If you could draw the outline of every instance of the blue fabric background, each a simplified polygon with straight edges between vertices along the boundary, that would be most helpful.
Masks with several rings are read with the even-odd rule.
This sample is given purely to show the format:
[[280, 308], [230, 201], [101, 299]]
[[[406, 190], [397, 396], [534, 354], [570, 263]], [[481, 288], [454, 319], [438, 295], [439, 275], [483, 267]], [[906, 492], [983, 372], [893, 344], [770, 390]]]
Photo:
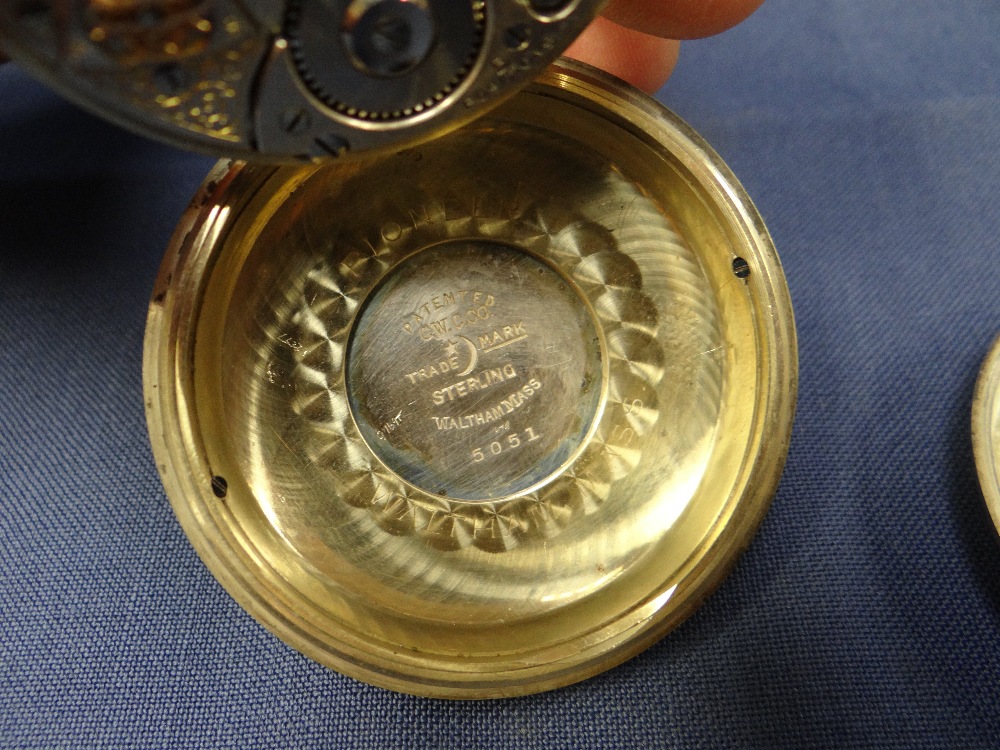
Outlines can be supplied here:
[[0, 70], [0, 745], [46, 747], [698, 747], [1000, 747], [1000, 543], [982, 501], [971, 456], [969, 413], [974, 377], [1000, 322], [1000, 9], [996, 0], [770, 0], [750, 22], [718, 38], [686, 45], [677, 74], [659, 96], [708, 138], [742, 179], [773, 230], [795, 301], [801, 349], [801, 400], [787, 469], [771, 512], [735, 572], [699, 612], [664, 641], [623, 666], [581, 684], [544, 695], [489, 703], [448, 703], [397, 695], [353, 681], [308, 661], [264, 631], [223, 592], [190, 549], [161, 490], [146, 439], [139, 372], [145, 308], [156, 269], [175, 221], [212, 162], [136, 138], [78, 111], [7, 65]]

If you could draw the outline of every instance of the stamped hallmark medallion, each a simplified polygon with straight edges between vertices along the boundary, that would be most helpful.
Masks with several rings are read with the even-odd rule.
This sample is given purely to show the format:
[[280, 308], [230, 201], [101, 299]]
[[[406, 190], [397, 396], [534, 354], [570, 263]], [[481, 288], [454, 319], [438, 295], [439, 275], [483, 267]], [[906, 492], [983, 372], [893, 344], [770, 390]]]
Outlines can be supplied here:
[[447, 243], [429, 248], [397, 266], [365, 303], [348, 346], [346, 386], [353, 415], [367, 444], [383, 463], [405, 481], [429, 493], [460, 500], [488, 500], [518, 494], [548, 480], [580, 450], [600, 408], [603, 381], [601, 340], [588, 305], [564, 277], [544, 262], [511, 246], [481, 241]]

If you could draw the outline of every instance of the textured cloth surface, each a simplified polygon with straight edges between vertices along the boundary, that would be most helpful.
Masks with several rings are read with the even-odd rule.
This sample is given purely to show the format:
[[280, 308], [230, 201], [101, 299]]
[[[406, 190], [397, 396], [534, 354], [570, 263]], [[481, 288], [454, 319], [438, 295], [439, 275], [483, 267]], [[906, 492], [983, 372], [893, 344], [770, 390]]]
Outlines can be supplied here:
[[724, 747], [1000, 747], [1000, 545], [977, 486], [968, 416], [974, 379], [1000, 323], [1000, 10], [995, 0], [771, 0], [748, 23], [718, 38], [686, 44], [677, 74], [659, 97], [694, 125], [727, 160], [761, 209], [779, 247], [795, 303], [801, 351], [800, 401], [789, 461], [771, 512], [732, 575], [693, 617], [663, 641], [624, 665], [583, 683], [544, 695], [489, 703], [443, 702], [398, 695], [352, 681], [305, 659], [270, 635], [232, 601], [197, 558], [177, 524], [158, 481], [145, 434], [140, 372], [145, 307], [162, 251], [181, 211], [212, 162], [131, 136], [68, 105], [9, 64], [0, 74], [0, 746], [65, 747]]

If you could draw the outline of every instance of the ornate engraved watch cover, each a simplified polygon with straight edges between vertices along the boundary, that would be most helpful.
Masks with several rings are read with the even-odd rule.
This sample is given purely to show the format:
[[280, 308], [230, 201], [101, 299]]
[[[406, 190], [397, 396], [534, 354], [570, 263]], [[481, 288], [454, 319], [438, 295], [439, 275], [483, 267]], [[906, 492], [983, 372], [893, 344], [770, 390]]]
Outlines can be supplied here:
[[151, 439], [164, 484], [182, 525], [210, 569], [246, 609], [291, 646], [347, 674], [391, 689], [442, 697], [497, 697], [545, 690], [588, 677], [644, 649], [689, 614], [724, 577], [765, 513], [786, 456], [796, 395], [797, 359], [791, 307], [781, 267], [760, 217], [727, 168], [696, 134], [653, 100], [588, 67], [563, 61], [481, 120], [414, 148], [314, 166], [220, 163], [190, 207], [168, 250], [149, 311], [144, 379]]
[[472, 120], [529, 82], [566, 47], [595, 15], [603, 0], [5, 0], [0, 3], [0, 47], [71, 98], [128, 127], [175, 144], [221, 156], [274, 161], [328, 160], [343, 154], [395, 148], [425, 140]]

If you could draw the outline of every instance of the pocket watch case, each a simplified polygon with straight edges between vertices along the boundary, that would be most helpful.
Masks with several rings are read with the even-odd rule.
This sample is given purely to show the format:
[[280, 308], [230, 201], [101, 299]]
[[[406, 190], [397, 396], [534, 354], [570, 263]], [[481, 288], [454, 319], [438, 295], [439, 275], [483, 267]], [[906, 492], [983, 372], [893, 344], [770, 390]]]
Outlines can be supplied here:
[[403, 692], [450, 698], [485, 698], [537, 692], [584, 679], [637, 654], [679, 623], [722, 581], [760, 523], [779, 479], [790, 437], [797, 385], [796, 342], [788, 290], [771, 239], [751, 201], [718, 156], [683, 122], [648, 97], [589, 67], [564, 60], [490, 114], [446, 136], [399, 152], [322, 165], [218, 164], [189, 208], [168, 249], [149, 310], [144, 369], [147, 416], [156, 462], [180, 523], [212, 573], [252, 616], [301, 653], [357, 679]]
[[1000, 532], [1000, 336], [994, 342], [982, 366], [976, 385], [972, 413], [972, 439], [974, 456], [981, 488], [995, 526]]

